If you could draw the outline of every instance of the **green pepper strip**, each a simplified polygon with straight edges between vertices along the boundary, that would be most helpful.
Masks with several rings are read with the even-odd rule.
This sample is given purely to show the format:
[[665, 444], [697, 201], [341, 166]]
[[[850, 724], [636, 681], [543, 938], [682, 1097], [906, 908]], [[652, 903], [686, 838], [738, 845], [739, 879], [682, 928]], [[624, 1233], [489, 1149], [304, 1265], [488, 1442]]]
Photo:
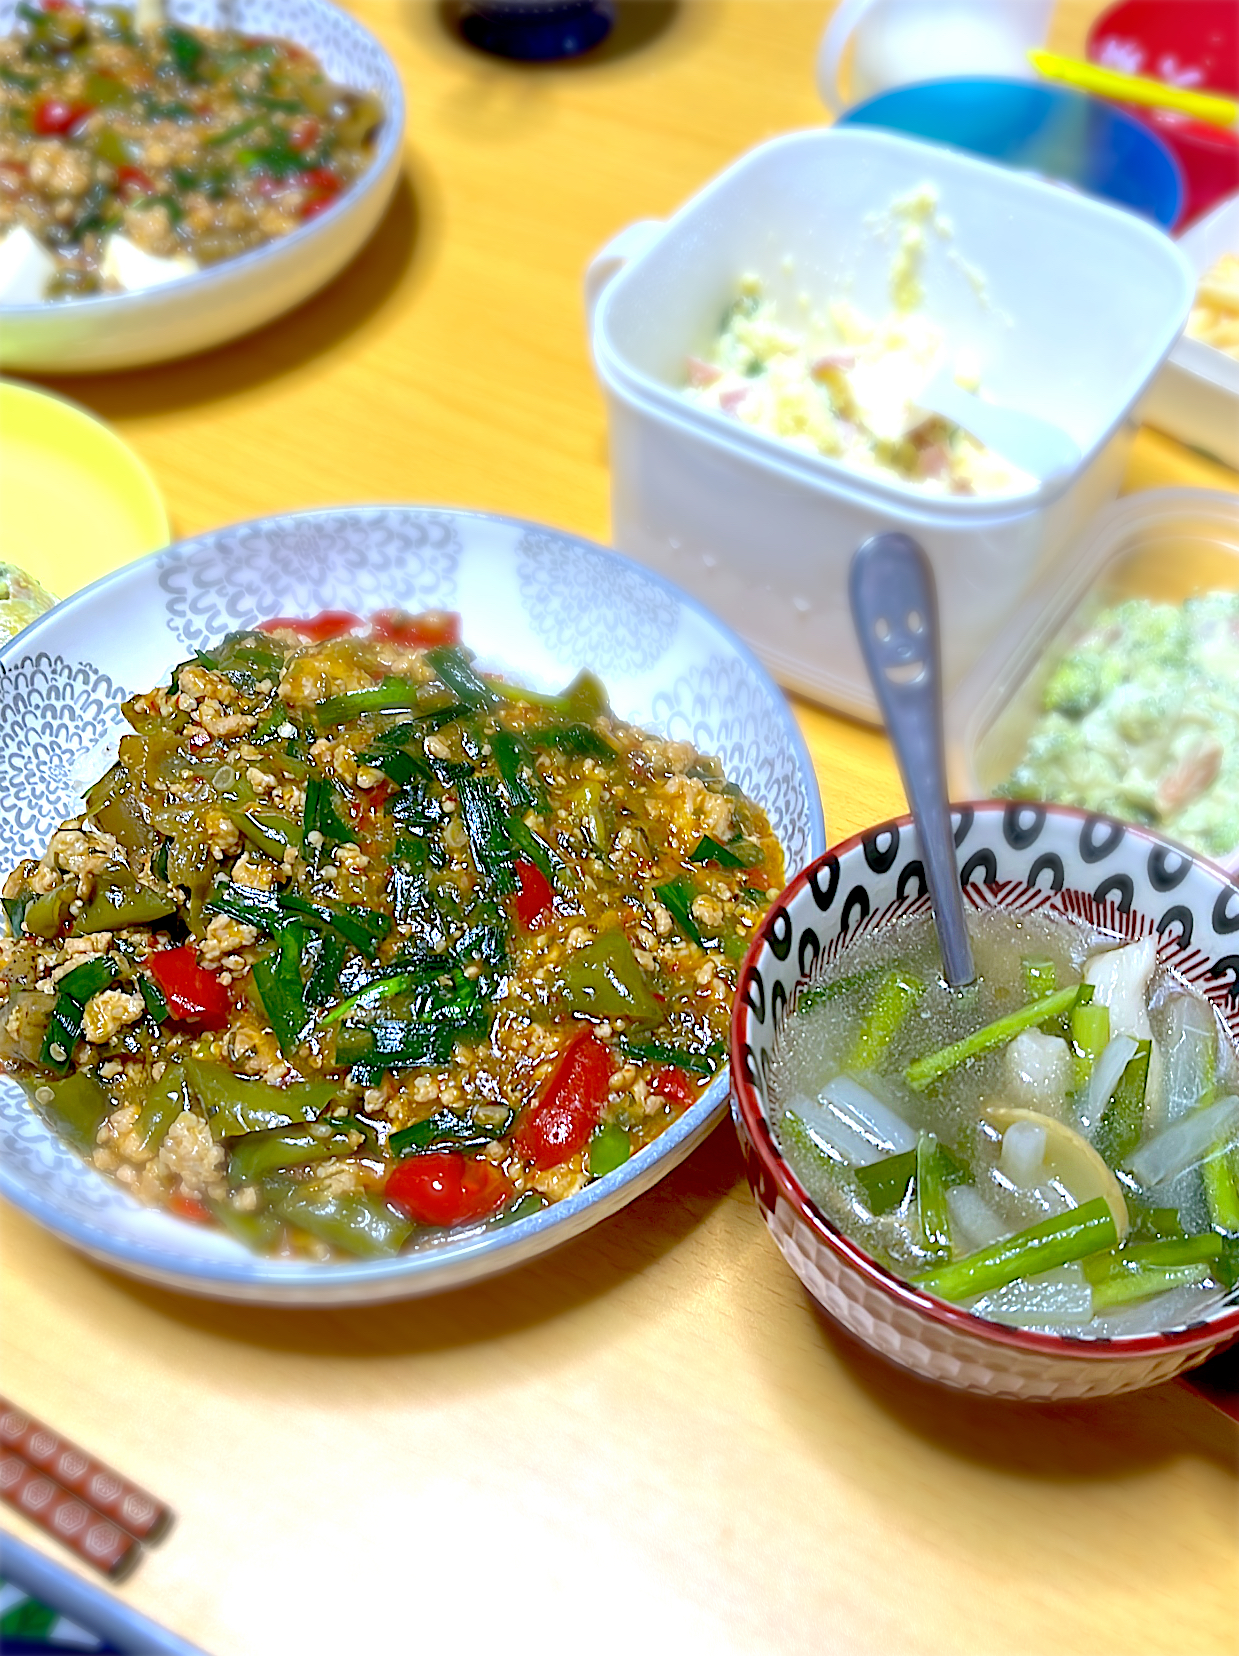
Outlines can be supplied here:
[[605, 932], [569, 956], [558, 974], [559, 985], [572, 1011], [600, 1018], [625, 1017], [644, 1023], [658, 1022], [662, 1015], [662, 1009], [651, 991], [629, 941], [622, 929], [615, 928]]
[[113, 1107], [108, 1095], [92, 1076], [80, 1071], [49, 1085], [53, 1096], [50, 1103], [37, 1107], [50, 1111], [55, 1117], [65, 1137], [81, 1152], [88, 1155], [93, 1150], [100, 1125]]
[[384, 1257], [396, 1254], [413, 1230], [412, 1223], [377, 1197], [356, 1192], [333, 1194], [302, 1185], [279, 1197], [274, 1206], [281, 1217], [343, 1251], [363, 1257]]
[[627, 1130], [613, 1121], [597, 1128], [589, 1140], [587, 1151], [587, 1170], [592, 1178], [601, 1178], [623, 1165], [630, 1159], [632, 1152], [631, 1140]]
[[352, 1150], [351, 1137], [347, 1130], [340, 1133], [330, 1121], [316, 1121], [311, 1123], [275, 1127], [249, 1132], [234, 1141], [228, 1161], [228, 1176], [231, 1183], [251, 1183], [272, 1171], [348, 1154]]
[[309, 1122], [317, 1119], [340, 1095], [341, 1085], [335, 1081], [297, 1082], [288, 1086], [274, 1087], [261, 1080], [238, 1077], [225, 1065], [191, 1056], [184, 1059], [185, 1078], [192, 1093], [201, 1104], [215, 1139], [231, 1138], [262, 1129]]
[[1076, 984], [1045, 997], [1015, 1012], [1008, 1014], [959, 1041], [915, 1061], [907, 1067], [904, 1078], [914, 1090], [923, 1090], [949, 1070], [968, 1060], [1006, 1044], [1022, 1031], [1069, 1010], [1076, 1005], [1081, 986]]
[[185, 1065], [173, 1059], [166, 1066], [159, 1080], [152, 1082], [134, 1128], [135, 1135], [144, 1150], [152, 1152], [161, 1144], [171, 1125], [189, 1105]]
[[889, 973], [879, 982], [856, 1037], [845, 1068], [852, 1073], [876, 1069], [907, 1015], [925, 991], [925, 985], [917, 979], [897, 970]]
[[964, 1257], [931, 1269], [911, 1279], [914, 1285], [943, 1299], [957, 1301], [994, 1291], [1020, 1278], [1039, 1274], [1116, 1244], [1117, 1232], [1112, 1212], [1102, 1196], [1064, 1214], [1054, 1216], [1011, 1237], [992, 1244]]

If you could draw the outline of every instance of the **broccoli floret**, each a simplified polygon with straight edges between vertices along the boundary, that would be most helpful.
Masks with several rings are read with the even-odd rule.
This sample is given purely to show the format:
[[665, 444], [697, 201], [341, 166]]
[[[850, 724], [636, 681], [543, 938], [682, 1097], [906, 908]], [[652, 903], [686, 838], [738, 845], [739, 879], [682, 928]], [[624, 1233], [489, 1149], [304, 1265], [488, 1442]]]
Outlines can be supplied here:
[[1063, 659], [1046, 684], [1042, 703], [1047, 711], [1060, 713], [1070, 718], [1081, 718], [1097, 705], [1103, 693], [1103, 676], [1101, 662], [1096, 655], [1079, 651]]

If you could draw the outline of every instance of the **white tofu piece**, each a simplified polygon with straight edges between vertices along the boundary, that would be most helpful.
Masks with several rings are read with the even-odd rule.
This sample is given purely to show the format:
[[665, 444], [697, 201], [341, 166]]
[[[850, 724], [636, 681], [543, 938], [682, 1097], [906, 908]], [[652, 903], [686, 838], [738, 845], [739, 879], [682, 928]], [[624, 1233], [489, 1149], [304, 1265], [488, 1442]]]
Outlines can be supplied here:
[[113, 233], [108, 239], [101, 265], [101, 273], [106, 280], [113, 280], [125, 291], [140, 292], [172, 282], [193, 273], [199, 268], [195, 260], [186, 253], [167, 258], [149, 254], [121, 233]]
[[23, 225], [9, 231], [0, 241], [0, 303], [14, 305], [33, 303], [43, 300], [56, 269], [55, 259]]

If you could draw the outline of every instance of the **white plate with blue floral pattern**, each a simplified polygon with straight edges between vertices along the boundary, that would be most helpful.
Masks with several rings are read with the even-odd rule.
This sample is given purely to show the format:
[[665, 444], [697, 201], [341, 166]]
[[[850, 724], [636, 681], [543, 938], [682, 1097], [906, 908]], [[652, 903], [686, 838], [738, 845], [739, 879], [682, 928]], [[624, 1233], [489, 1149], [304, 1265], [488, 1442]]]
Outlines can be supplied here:
[[[456, 609], [481, 665], [538, 689], [558, 689], [584, 666], [600, 674], [620, 717], [720, 756], [728, 776], [763, 806], [782, 845], [789, 877], [825, 849], [824, 821], [811, 762], [790, 710], [770, 677], [735, 636], [680, 590], [624, 557], [555, 530], [485, 514], [407, 507], [364, 507], [285, 515], [218, 530], [159, 552], [94, 584], [39, 619], [0, 651], [0, 860], [4, 870], [41, 852], [59, 821], [80, 811], [81, 791], [106, 764], [96, 756], [124, 726], [119, 707], [128, 696], [164, 682], [174, 664], [223, 635], [273, 616], [339, 608], [365, 613], [387, 607]], [[328, 1264], [253, 1256], [228, 1236], [143, 1207], [63, 1145], [32, 1111], [16, 1082], [0, 1076], [0, 1195], [91, 1257], [149, 1282], [216, 1297], [286, 1305], [363, 1303], [439, 1291], [515, 1266], [580, 1233], [647, 1190], [696, 1146], [725, 1112], [729, 1084], [725, 1069], [690, 1110], [622, 1168], [553, 1207], [502, 1228], [476, 1228], [385, 1260]]]

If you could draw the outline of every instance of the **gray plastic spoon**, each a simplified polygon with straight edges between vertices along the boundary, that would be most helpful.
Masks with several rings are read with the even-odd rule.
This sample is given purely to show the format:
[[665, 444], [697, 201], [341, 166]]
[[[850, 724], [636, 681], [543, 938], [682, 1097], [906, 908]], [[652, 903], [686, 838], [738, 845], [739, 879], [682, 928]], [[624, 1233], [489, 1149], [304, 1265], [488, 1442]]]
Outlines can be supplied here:
[[872, 537], [860, 546], [852, 558], [849, 584], [851, 609], [861, 649], [894, 749], [918, 833], [947, 984], [955, 988], [969, 984], [975, 978], [946, 790], [936, 589], [930, 562], [919, 544], [904, 534], [891, 532]]

